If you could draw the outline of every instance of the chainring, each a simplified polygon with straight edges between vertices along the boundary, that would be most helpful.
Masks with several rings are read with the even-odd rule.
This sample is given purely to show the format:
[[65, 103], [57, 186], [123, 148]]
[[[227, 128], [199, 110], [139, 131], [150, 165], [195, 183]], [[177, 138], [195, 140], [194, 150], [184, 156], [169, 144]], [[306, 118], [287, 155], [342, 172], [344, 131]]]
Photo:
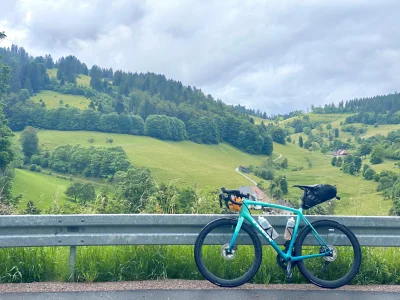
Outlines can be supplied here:
[[[276, 258], [278, 266], [284, 270], [286, 271], [287, 269], [287, 263], [278, 253], [276, 257]], [[286, 241], [284, 245], [285, 248], [284, 248], [283, 252], [286, 253], [287, 253], [289, 247], [290, 241]], [[292, 256], [296, 255], [295, 254], [295, 247], [293, 247], [292, 252]], [[293, 268], [296, 264], [296, 262], [291, 262], [291, 268]]]

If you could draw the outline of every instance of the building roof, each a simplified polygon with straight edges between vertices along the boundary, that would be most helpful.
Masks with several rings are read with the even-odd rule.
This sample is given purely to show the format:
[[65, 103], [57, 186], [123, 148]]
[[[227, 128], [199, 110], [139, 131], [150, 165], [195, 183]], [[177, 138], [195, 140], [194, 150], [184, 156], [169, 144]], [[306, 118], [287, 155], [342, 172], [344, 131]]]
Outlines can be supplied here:
[[259, 188], [256, 186], [241, 186], [239, 189], [241, 193], [246, 194], [250, 194], [253, 199], [257, 201], [267, 202], [270, 203], [272, 202], [270, 198]]

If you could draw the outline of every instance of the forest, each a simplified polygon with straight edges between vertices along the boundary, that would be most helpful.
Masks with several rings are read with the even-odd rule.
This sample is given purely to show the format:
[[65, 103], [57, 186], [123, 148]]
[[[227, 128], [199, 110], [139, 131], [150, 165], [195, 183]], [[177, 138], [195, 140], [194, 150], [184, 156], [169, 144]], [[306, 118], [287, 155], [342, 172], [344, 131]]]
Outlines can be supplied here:
[[[11, 72], [5, 98], [3, 102], [6, 106], [4, 110], [5, 117], [9, 120], [9, 127], [15, 131], [21, 131], [27, 126], [46, 129], [65, 130], [85, 130], [150, 136], [166, 140], [181, 140], [188, 139], [197, 143], [214, 144], [226, 142], [248, 153], [271, 155], [273, 148], [272, 140], [277, 132], [281, 131], [278, 136], [287, 134], [279, 128], [263, 127], [254, 124], [248, 116], [237, 111], [233, 106], [229, 106], [196, 88], [182, 85], [179, 81], [167, 80], [165, 76], [152, 73], [135, 73], [103, 69], [95, 65], [89, 69], [74, 56], [63, 57], [54, 62], [51, 55], [33, 58], [21, 47], [14, 45], [9, 49], [0, 49], [3, 60], [10, 68]], [[80, 110], [68, 105], [54, 109], [47, 109], [45, 102], [35, 103], [28, 99], [42, 90], [50, 90], [63, 94], [82, 95], [91, 101], [86, 110]], [[80, 73], [91, 75], [90, 87], [78, 85], [76, 80]], [[49, 78], [47, 68], [57, 68], [57, 78]], [[284, 142], [284, 139], [277, 139], [276, 142]]]
[[[163, 140], [176, 141], [188, 140], [201, 144], [227, 143], [250, 154], [272, 155], [274, 142], [280, 144], [297, 144], [302, 151], [319, 152], [326, 155], [339, 149], [350, 150], [351, 154], [344, 157], [333, 157], [330, 164], [345, 173], [354, 176], [361, 176], [366, 180], [373, 180], [379, 184], [377, 190], [385, 197], [393, 200], [392, 214], [400, 214], [398, 174], [391, 170], [377, 172], [374, 166], [381, 164], [387, 160], [396, 161], [400, 159], [400, 130], [394, 130], [385, 135], [364, 136], [368, 125], [400, 124], [400, 97], [398, 93], [368, 98], [355, 99], [311, 108], [315, 115], [348, 114], [339, 127], [319, 118], [312, 118], [300, 111], [268, 116], [263, 112], [238, 105], [228, 105], [195, 87], [185, 86], [179, 81], [168, 79], [163, 75], [151, 73], [135, 73], [96, 66], [89, 67], [71, 54], [54, 61], [51, 55], [32, 57], [21, 47], [12, 44], [11, 48], [0, 48], [0, 146], [0, 187], [1, 213], [12, 213], [21, 196], [12, 194], [12, 181], [15, 168], [27, 168], [33, 171], [51, 173], [71, 181], [66, 194], [74, 199], [76, 203], [69, 203], [60, 211], [67, 212], [80, 211], [82, 202], [86, 208], [96, 212], [179, 212], [208, 211], [197, 202], [200, 198], [198, 193], [203, 193], [203, 197], [213, 197], [210, 191], [199, 192], [192, 188], [179, 188], [172, 185], [156, 184], [148, 170], [134, 166], [130, 163], [123, 149], [119, 147], [112, 147], [112, 139], [108, 138], [109, 148], [78, 145], [63, 145], [51, 150], [39, 147], [37, 131], [43, 129], [65, 131], [93, 131], [148, 136]], [[274, 175], [277, 170], [289, 170], [287, 157], [276, 164], [269, 159], [259, 166], [250, 166], [249, 170], [260, 178], [270, 181], [269, 192], [275, 198], [282, 197], [288, 193], [286, 177], [278, 177]], [[87, 100], [87, 108], [73, 107], [61, 99], [52, 99], [60, 105], [56, 108], [48, 108], [49, 100], [32, 101], [32, 97], [40, 95], [44, 90], [53, 91], [61, 95], [78, 95]], [[112, 186], [112, 191], [97, 187], [98, 197], [92, 192], [95, 188], [92, 182], [85, 182], [85, 178], [92, 180], [103, 180]], [[79, 84], [80, 75], [91, 77], [87, 85]], [[22, 133], [19, 141], [15, 142], [13, 131]], [[26, 210], [37, 212], [32, 202]], [[264, 118], [260, 124], [255, 124], [254, 117]], [[58, 207], [51, 207], [48, 212], [57, 212]], [[291, 172], [299, 171], [304, 167], [294, 167]], [[352, 136], [346, 139], [340, 138], [344, 133]], [[334, 210], [330, 209], [314, 213], [328, 213]], [[312, 168], [312, 161], [307, 159], [308, 168]], [[278, 121], [290, 119], [282, 126]], [[187, 204], [182, 195], [192, 200]], [[211, 207], [209, 211], [219, 211], [217, 207]]]

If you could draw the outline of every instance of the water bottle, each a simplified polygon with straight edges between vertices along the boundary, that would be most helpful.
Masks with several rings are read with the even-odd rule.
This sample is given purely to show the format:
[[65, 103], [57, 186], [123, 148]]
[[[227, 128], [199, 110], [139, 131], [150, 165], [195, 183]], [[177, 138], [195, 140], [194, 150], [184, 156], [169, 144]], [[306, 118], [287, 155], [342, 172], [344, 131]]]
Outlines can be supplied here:
[[261, 226], [273, 240], [274, 239], [279, 236], [278, 235], [278, 234], [272, 226], [268, 221], [266, 218], [262, 217], [258, 217], [258, 222]]
[[284, 237], [285, 240], [291, 240], [295, 224], [295, 221], [293, 217], [292, 217], [288, 219], [285, 230]]

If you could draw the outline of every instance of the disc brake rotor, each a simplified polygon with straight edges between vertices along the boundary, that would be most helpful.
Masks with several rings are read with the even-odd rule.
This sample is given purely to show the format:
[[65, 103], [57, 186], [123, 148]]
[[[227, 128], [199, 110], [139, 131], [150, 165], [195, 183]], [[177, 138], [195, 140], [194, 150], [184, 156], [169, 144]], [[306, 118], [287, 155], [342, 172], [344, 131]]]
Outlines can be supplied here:
[[226, 244], [222, 246], [221, 251], [221, 255], [224, 259], [228, 260], [232, 260], [236, 255], [237, 246], [235, 245], [231, 251], [229, 252], [228, 253], [229, 245], [230, 244]]
[[[323, 257], [325, 261], [330, 262], [332, 262], [336, 260], [338, 255], [338, 253], [337, 248], [331, 245], [328, 245], [329, 249], [332, 251], [331, 255], [327, 256], [325, 256]], [[326, 252], [326, 247], [324, 247], [325, 250], [324, 251]]]

